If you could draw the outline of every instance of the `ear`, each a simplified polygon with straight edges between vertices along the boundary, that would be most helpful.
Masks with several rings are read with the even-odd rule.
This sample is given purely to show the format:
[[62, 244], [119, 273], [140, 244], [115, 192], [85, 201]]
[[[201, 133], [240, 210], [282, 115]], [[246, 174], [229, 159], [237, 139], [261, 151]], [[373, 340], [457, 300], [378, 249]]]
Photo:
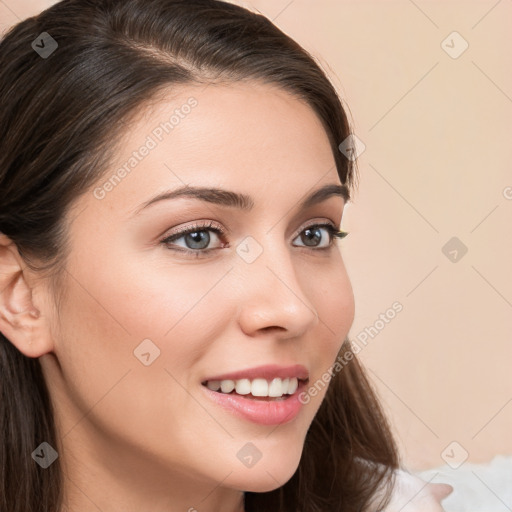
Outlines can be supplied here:
[[[26, 266], [15, 244], [4, 234], [0, 232], [0, 332], [22, 353], [28, 357], [37, 358], [53, 349], [53, 342], [48, 323], [48, 317], [43, 310], [43, 304], [34, 304], [34, 296], [41, 297], [41, 293], [34, 294], [36, 281], [32, 273]], [[38, 286], [42, 286], [41, 282]]]

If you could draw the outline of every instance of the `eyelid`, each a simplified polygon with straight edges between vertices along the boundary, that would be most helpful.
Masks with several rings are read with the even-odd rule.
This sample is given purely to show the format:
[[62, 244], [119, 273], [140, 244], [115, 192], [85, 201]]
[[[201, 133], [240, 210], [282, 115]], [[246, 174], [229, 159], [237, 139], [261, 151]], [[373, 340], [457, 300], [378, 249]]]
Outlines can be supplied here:
[[[221, 240], [221, 246], [217, 247], [202, 249], [194, 249], [184, 248], [178, 245], [174, 247], [169, 247], [170, 244], [190, 233], [197, 231], [213, 231], [219, 239], [225, 238], [229, 230], [223, 228], [214, 221], [197, 221], [192, 225], [181, 227], [177, 230], [159, 238], [159, 244], [176, 253], [185, 255], [186, 258], [191, 258], [195, 259], [206, 258], [215, 251], [229, 247], [229, 241], [227, 244]], [[342, 239], [349, 233], [339, 229], [337, 224], [331, 220], [324, 220], [311, 220], [301, 226], [292, 240], [300, 236], [301, 233], [307, 229], [317, 228], [322, 228], [328, 231], [329, 235], [329, 241], [327, 246], [321, 247], [309, 247], [305, 245], [299, 245], [298, 247], [321, 254], [331, 250], [336, 246], [336, 239]]]
[[209, 230], [207, 229], [218, 230], [223, 236], [231, 233], [231, 231], [227, 228], [225, 228], [215, 221], [209, 220], [199, 220], [197, 221], [192, 221], [189, 224], [181, 225], [173, 231], [167, 231], [159, 237], [160, 240], [184, 233], [186, 233], [191, 230]]
[[[223, 237], [230, 234], [232, 232], [227, 228], [225, 228], [215, 221], [209, 220], [200, 220], [198, 221], [192, 221], [192, 223], [188, 225], [186, 224], [180, 227], [165, 233], [159, 237], [160, 241], [185, 233], [185, 234], [191, 230], [207, 230], [212, 229], [213, 231], [218, 230]], [[331, 219], [321, 218], [313, 218], [306, 221], [297, 229], [292, 237], [292, 241], [298, 236], [307, 228], [320, 224], [331, 224], [335, 229], [339, 228], [338, 224]]]
[[292, 238], [293, 241], [304, 229], [305, 229], [315, 225], [324, 224], [331, 224], [334, 228], [338, 229], [338, 224], [330, 219], [325, 217], [323, 218], [316, 218], [310, 219], [301, 225], [297, 231], [295, 233]]

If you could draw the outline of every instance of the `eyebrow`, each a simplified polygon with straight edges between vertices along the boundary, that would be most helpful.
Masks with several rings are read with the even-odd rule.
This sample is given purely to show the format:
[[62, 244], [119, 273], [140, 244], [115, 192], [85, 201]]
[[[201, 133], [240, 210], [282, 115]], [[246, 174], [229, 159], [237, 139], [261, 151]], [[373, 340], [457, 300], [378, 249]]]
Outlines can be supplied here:
[[[132, 215], [137, 215], [143, 210], [156, 203], [161, 201], [184, 197], [189, 197], [227, 207], [236, 208], [246, 211], [251, 211], [254, 206], [254, 200], [249, 196], [244, 194], [217, 188], [190, 186], [189, 185], [170, 191], [163, 192], [138, 206]], [[299, 205], [299, 209], [306, 209], [333, 196], [341, 196], [346, 202], [351, 198], [347, 185], [332, 184], [328, 184], [314, 191], [305, 198]]]

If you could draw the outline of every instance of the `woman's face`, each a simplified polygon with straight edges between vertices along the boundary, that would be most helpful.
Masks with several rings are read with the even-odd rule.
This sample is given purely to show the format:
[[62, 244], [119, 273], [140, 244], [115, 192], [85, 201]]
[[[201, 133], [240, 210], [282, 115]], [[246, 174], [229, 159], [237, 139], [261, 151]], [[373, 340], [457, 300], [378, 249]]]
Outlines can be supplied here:
[[[71, 253], [66, 265], [62, 304], [52, 321], [53, 352], [40, 357], [55, 405], [63, 448], [62, 458], [73, 485], [83, 490], [95, 487], [99, 495], [89, 498], [100, 507], [102, 485], [109, 501], [122, 487], [124, 494], [147, 492], [146, 504], [187, 495], [186, 506], [200, 510], [225, 491], [270, 491], [284, 484], [297, 469], [307, 431], [325, 395], [325, 387], [304, 406], [296, 399], [304, 384], [294, 393], [273, 378], [309, 377], [307, 388], [318, 382], [333, 363], [354, 318], [354, 300], [339, 244], [324, 227], [307, 231], [314, 223], [340, 225], [345, 201], [339, 193], [326, 195], [304, 207], [300, 203], [327, 185], [341, 185], [326, 133], [311, 107], [277, 88], [249, 81], [226, 85], [188, 86], [152, 104], [129, 125], [116, 159], [104, 177], [75, 203], [68, 215]], [[210, 390], [203, 382], [223, 380], [223, 390], [230, 390], [229, 374], [254, 369], [235, 389], [236, 395]], [[158, 195], [187, 187], [223, 190], [157, 200], [149, 204]], [[264, 397], [242, 398], [242, 393], [266, 394], [265, 381], [271, 384], [272, 394], [285, 393], [286, 400]], [[162, 240], [191, 227], [191, 233]], [[243, 205], [234, 194], [247, 196]]]

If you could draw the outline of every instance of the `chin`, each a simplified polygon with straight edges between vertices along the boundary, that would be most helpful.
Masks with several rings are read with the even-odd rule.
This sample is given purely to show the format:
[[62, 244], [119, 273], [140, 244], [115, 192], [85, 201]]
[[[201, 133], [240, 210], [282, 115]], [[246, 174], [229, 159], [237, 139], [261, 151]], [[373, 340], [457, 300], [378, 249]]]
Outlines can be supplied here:
[[243, 491], [252, 492], [270, 492], [280, 487], [292, 478], [298, 467], [299, 459], [288, 460], [285, 458], [280, 459], [277, 453], [275, 459], [269, 461], [264, 464], [262, 459], [253, 468], [241, 469], [233, 473], [229, 479], [229, 484]]

